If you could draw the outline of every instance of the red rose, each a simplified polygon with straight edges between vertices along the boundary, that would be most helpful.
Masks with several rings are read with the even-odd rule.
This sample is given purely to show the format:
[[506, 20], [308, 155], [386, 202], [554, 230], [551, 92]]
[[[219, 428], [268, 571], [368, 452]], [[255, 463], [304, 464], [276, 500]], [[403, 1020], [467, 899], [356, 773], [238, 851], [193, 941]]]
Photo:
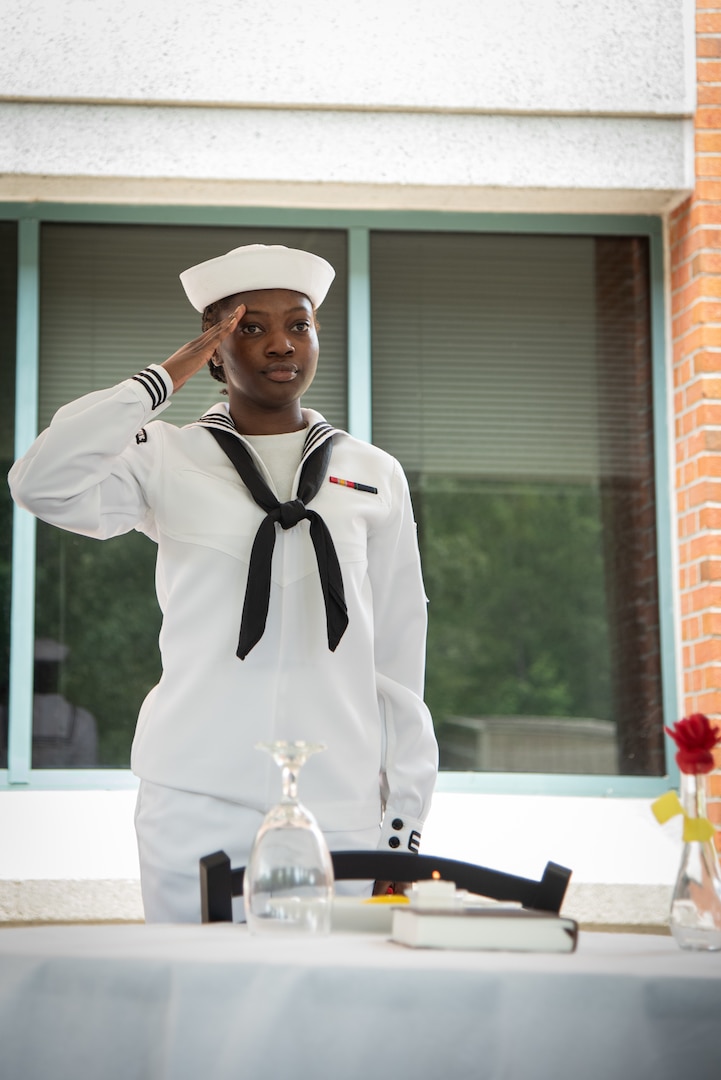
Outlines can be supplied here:
[[697, 713], [675, 723], [672, 729], [666, 726], [665, 731], [676, 743], [679, 749], [676, 755], [676, 761], [681, 771], [688, 774], [702, 774], [711, 772], [714, 767], [713, 748], [721, 739], [721, 731], [717, 726], [712, 726], [707, 716]]

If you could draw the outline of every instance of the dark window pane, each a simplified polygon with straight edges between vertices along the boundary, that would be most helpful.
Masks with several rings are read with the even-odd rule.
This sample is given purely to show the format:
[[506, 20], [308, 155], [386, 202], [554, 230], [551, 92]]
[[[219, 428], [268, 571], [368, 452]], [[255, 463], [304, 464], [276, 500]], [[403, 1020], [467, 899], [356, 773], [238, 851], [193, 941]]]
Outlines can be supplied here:
[[[41, 344], [40, 429], [46, 427], [57, 408], [89, 391], [114, 384], [152, 362], [160, 362], [201, 331], [201, 316], [190, 306], [177, 276], [184, 268], [244, 244], [263, 242], [307, 248], [328, 259], [336, 269], [336, 278], [321, 311], [321, 360], [315, 382], [303, 403], [322, 412], [331, 423], [346, 426], [346, 241], [344, 231], [159, 227], [46, 224], [42, 227], [41, 270]], [[163, 419], [179, 425], [194, 421], [219, 399], [221, 385], [202, 371], [183, 390]]]
[[128, 767], [130, 746], [140, 703], [159, 676], [158, 636], [160, 617], [153, 586], [155, 545], [139, 532], [101, 542], [73, 535], [38, 521], [37, 546], [35, 696], [34, 700], [33, 768]]
[[[332, 423], [346, 426], [346, 237], [343, 231], [111, 226], [46, 224], [41, 233], [41, 325], [40, 428], [46, 427], [59, 406], [89, 391], [114, 384], [152, 362], [161, 362], [185, 342], [200, 334], [200, 315], [190, 307], [177, 276], [186, 267], [243, 244], [263, 242], [311, 249], [330, 260], [338, 274], [322, 310], [321, 361], [315, 382], [303, 403], [322, 412]], [[160, 620], [154, 589], [155, 545], [138, 533], [102, 542], [74, 536], [38, 522], [36, 617], [36, 654], [33, 767], [126, 767], [139, 706], [159, 675], [158, 635]], [[194, 421], [220, 397], [221, 385], [202, 372], [185, 387], [161, 419], [178, 425]]]
[[372, 247], [374, 441], [400, 458], [411, 480], [429, 601], [427, 699], [437, 725], [443, 768], [535, 772], [660, 774], [664, 771], [656, 573], [647, 242], [630, 238], [496, 236], [374, 233]]

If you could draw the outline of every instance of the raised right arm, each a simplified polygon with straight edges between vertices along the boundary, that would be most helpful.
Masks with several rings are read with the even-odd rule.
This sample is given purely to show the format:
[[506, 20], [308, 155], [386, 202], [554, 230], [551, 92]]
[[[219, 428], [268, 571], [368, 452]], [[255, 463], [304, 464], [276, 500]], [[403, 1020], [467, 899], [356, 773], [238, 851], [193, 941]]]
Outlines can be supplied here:
[[153, 365], [114, 387], [89, 394], [59, 409], [49, 426], [11, 469], [8, 482], [15, 502], [43, 520], [67, 530], [103, 539], [149, 524], [151, 512], [146, 499], [146, 481], [156, 455], [146, 451], [144, 426], [168, 405], [170, 396], [207, 364], [219, 344], [235, 329], [246, 308], [241, 305], [225, 318], [175, 352], [161, 365]]
[[150, 511], [144, 494], [145, 481], [152, 462], [152, 455], [140, 453], [139, 432], [168, 405], [173, 388], [172, 379], [161, 366], [152, 365], [141, 373], [111, 388], [91, 393], [59, 409], [49, 426], [13, 466], [8, 477], [11, 493], [16, 503], [43, 520], [67, 530], [102, 539], [124, 533], [143, 523]]

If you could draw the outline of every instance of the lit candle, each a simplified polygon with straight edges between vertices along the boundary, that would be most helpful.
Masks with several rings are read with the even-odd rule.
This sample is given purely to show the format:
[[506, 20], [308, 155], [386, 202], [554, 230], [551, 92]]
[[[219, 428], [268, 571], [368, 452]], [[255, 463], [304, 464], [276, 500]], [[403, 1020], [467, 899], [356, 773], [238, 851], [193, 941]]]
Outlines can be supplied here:
[[411, 886], [410, 895], [410, 902], [414, 907], [426, 909], [449, 908], [456, 906], [456, 887], [454, 882], [441, 880], [439, 872], [435, 871], [432, 879], [418, 881]]

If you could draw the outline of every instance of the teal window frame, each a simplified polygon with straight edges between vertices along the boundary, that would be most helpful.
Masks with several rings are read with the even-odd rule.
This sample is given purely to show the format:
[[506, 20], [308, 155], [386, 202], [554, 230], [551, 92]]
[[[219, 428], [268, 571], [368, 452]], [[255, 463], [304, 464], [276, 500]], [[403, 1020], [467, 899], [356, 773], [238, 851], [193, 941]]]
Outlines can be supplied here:
[[[40, 226], [46, 222], [141, 225], [282, 227], [344, 229], [348, 237], [348, 426], [351, 433], [364, 440], [372, 439], [370, 289], [370, 234], [372, 230], [643, 236], [649, 241], [658, 571], [663, 708], [665, 718], [676, 718], [679, 700], [678, 686], [673, 545], [672, 479], [668, 424], [670, 389], [666, 364], [663, 223], [660, 217], [648, 215], [515, 214], [460, 213], [427, 211], [352, 211], [241, 207], [86, 205], [39, 203], [0, 203], [0, 219], [18, 222], [18, 282], [15, 433], [16, 457], [25, 451], [37, 434], [39, 359], [39, 292]], [[13, 519], [13, 564], [12, 585], [8, 768], [0, 771], [0, 790], [133, 788], [138, 782], [128, 769], [32, 770], [30, 766], [32, 707], [32, 656], [34, 633], [35, 520], [16, 506]], [[671, 743], [666, 735], [666, 775], [659, 777], [512, 773], [442, 772], [437, 783], [438, 792], [653, 798], [679, 782]]]

